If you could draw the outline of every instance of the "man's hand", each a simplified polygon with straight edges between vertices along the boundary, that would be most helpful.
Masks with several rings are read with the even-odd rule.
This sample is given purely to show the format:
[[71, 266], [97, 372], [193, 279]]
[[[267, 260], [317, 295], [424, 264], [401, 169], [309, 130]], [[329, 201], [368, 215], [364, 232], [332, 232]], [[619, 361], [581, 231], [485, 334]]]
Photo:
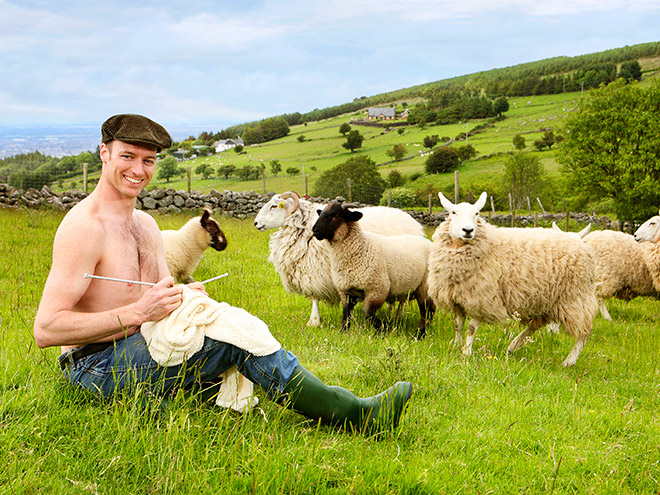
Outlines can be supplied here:
[[186, 285], [188, 288], [201, 292], [205, 295], [208, 296], [208, 294], [205, 289], [205, 286], [200, 282], [193, 282]]
[[181, 305], [182, 299], [183, 287], [179, 285], [174, 285], [174, 280], [171, 276], [167, 276], [145, 292], [137, 303], [144, 318], [144, 321], [158, 321], [168, 315]]

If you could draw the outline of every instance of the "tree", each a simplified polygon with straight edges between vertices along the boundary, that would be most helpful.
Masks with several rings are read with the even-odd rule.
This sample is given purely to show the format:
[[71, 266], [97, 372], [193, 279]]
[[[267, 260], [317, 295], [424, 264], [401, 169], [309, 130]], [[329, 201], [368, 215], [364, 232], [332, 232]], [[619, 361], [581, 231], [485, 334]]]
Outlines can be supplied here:
[[450, 147], [442, 147], [435, 150], [432, 154], [427, 157], [425, 164], [426, 172], [430, 174], [443, 173], [451, 171], [458, 167], [459, 163], [459, 155], [457, 149]]
[[356, 156], [350, 158], [345, 162], [323, 172], [317, 180], [314, 187], [314, 195], [331, 198], [338, 196], [349, 198], [347, 179], [351, 178], [351, 200], [374, 205], [378, 204], [382, 195], [386, 188], [386, 183], [379, 173], [375, 162], [367, 156]]
[[519, 152], [507, 157], [504, 162], [505, 170], [503, 177], [504, 186], [505, 190], [511, 194], [515, 210], [523, 208], [525, 199], [540, 196], [543, 188], [545, 171], [538, 156], [523, 152]]
[[244, 146], [239, 144], [235, 146], [234, 147], [233, 149], [235, 153], [239, 154], [243, 152], [244, 148]]
[[547, 130], [544, 134], [542, 138], [534, 141], [534, 146], [541, 152], [546, 146], [549, 150], [555, 142], [555, 137], [553, 131]]
[[207, 163], [203, 163], [199, 165], [198, 165], [195, 170], [195, 174], [202, 175], [204, 179], [207, 179], [212, 175], [214, 171], [212, 167], [208, 164]]
[[518, 134], [514, 136], [512, 141], [514, 146], [516, 150], [523, 150], [526, 146], [525, 138], [519, 134]]
[[459, 160], [462, 163], [474, 157], [476, 157], [477, 153], [476, 149], [470, 144], [462, 146], [457, 149]]
[[217, 174], [222, 176], [226, 179], [227, 179], [236, 172], [236, 167], [233, 165], [222, 165], [217, 168]]
[[395, 161], [397, 161], [401, 159], [405, 156], [406, 152], [406, 146], [402, 144], [394, 144], [393, 148], [386, 151], [386, 154]]
[[618, 77], [622, 78], [629, 82], [629, 81], [634, 80], [640, 81], [642, 77], [642, 72], [640, 64], [637, 60], [633, 60], [622, 63], [620, 69], [618, 73]]
[[300, 134], [297, 138], [297, 141], [302, 143], [302, 141], [303, 143], [306, 139], [304, 134]]
[[396, 188], [404, 185], [406, 180], [399, 170], [394, 169], [388, 174], [387, 181], [390, 188]]
[[165, 181], [169, 183], [171, 177], [181, 176], [185, 173], [185, 169], [179, 166], [178, 161], [172, 156], [168, 156], [160, 162], [159, 169], [157, 177], [159, 179], [167, 179]]
[[558, 152], [558, 160], [562, 165], [562, 171], [571, 186], [593, 200], [612, 199], [616, 215], [622, 220], [641, 220], [657, 214], [657, 209], [660, 202], [660, 94], [660, 82], [656, 81], [646, 88], [634, 82], [627, 84], [625, 80], [619, 79], [609, 85], [590, 92], [581, 102], [577, 111], [568, 116], [564, 141]]
[[341, 145], [346, 149], [352, 152], [356, 149], [361, 147], [364, 138], [362, 134], [357, 130], [351, 130], [346, 137], [347, 141]]
[[438, 135], [428, 135], [424, 137], [423, 142], [423, 146], [426, 148], [431, 149], [436, 146], [439, 141], [439, 139]]
[[500, 96], [494, 100], [493, 105], [493, 110], [495, 114], [499, 116], [503, 113], [507, 112], [509, 109], [509, 103], [505, 96]]
[[293, 167], [289, 167], [286, 169], [286, 173], [291, 176], [294, 176], [300, 174], [300, 169], [292, 166]]
[[279, 160], [274, 159], [270, 161], [270, 169], [273, 176], [277, 177], [278, 173], [282, 171], [282, 166]]
[[351, 131], [351, 126], [347, 122], [343, 122], [339, 128], [339, 133], [343, 135], [344, 136], [346, 136], [347, 133]]

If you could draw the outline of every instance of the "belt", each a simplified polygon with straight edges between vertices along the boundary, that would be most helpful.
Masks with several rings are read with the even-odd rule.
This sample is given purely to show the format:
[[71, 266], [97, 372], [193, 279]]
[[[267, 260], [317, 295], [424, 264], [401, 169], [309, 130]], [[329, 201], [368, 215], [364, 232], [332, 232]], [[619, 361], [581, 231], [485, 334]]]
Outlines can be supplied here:
[[102, 351], [114, 345], [114, 341], [94, 343], [81, 346], [68, 353], [64, 354], [59, 360], [61, 369], [64, 370], [68, 364], [72, 364], [81, 359], [88, 356]]

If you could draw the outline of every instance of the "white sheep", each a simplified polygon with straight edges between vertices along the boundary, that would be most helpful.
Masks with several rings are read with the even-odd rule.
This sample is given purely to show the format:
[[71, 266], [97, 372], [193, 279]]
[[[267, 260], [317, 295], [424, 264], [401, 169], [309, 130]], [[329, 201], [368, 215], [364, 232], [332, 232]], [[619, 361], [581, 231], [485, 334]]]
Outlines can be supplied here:
[[[289, 292], [302, 294], [312, 299], [312, 308], [307, 326], [319, 326], [321, 322], [319, 307], [319, 299], [333, 305], [339, 302], [339, 296], [331, 278], [328, 247], [313, 237], [312, 228], [318, 217], [317, 211], [321, 206], [299, 198], [298, 194], [291, 190], [272, 197], [260, 210], [254, 220], [255, 228], [261, 231], [278, 228], [279, 230], [271, 235], [269, 243], [269, 258], [280, 278], [285, 289]], [[408, 214], [395, 208], [379, 207], [368, 207], [358, 210], [365, 214], [362, 221], [364, 229], [383, 234], [404, 233], [424, 235], [423, 227]]]
[[649, 271], [655, 292], [653, 295], [657, 298], [660, 291], [660, 216], [656, 215], [648, 220], [638, 228], [634, 235], [635, 240], [639, 242], [643, 249], [644, 260]]
[[417, 337], [425, 336], [427, 322], [433, 317], [434, 306], [428, 297], [426, 284], [428, 257], [431, 242], [423, 236], [415, 235], [405, 235], [388, 236], [365, 231], [359, 225], [363, 214], [337, 202], [331, 202], [323, 210], [319, 210], [319, 217], [313, 227], [314, 236], [321, 241], [326, 241], [329, 248], [332, 280], [339, 293], [343, 308], [342, 329], [347, 330], [350, 326], [350, 315], [359, 298], [364, 300], [364, 314], [377, 330], [383, 329], [383, 322], [374, 314], [384, 303], [415, 297], [419, 306], [420, 316]]
[[652, 276], [649, 270], [646, 253], [652, 245], [638, 244], [633, 236], [622, 232], [609, 230], [593, 231], [583, 239], [592, 250], [596, 260], [596, 294], [598, 298], [600, 313], [604, 319], [611, 321], [611, 318], [604, 301], [612, 296], [623, 300], [629, 300], [638, 296], [657, 296], [657, 290], [654, 286]]
[[486, 201], [487, 195], [484, 191], [475, 204], [463, 203], [454, 205], [439, 192], [441, 202], [449, 217], [435, 230], [429, 261], [428, 290], [436, 305], [445, 307], [455, 313], [455, 343], [460, 345], [465, 318], [471, 317], [463, 352], [467, 356], [471, 355], [475, 333], [481, 322], [492, 323], [520, 320], [526, 327], [509, 345], [508, 352], [516, 351], [538, 329], [550, 322], [558, 322], [564, 331], [575, 338], [575, 345], [563, 363], [564, 367], [574, 365], [591, 332], [593, 319], [598, 309], [595, 293], [595, 262], [590, 247], [574, 236], [556, 233], [549, 229], [498, 228], [487, 223], [479, 214]]
[[161, 234], [163, 239], [166, 262], [171, 275], [178, 281], [184, 283], [189, 283], [193, 281], [192, 274], [199, 263], [206, 248], [211, 247], [218, 251], [224, 250], [227, 245], [226, 238], [217, 221], [211, 217], [211, 211], [205, 208], [202, 215], [189, 220], [178, 230], [162, 230]]

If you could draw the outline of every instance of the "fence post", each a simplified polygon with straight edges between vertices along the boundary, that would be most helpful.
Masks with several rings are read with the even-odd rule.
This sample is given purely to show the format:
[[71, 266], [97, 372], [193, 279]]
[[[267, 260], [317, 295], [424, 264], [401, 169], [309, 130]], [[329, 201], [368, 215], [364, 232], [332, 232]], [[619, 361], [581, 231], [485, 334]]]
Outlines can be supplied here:
[[347, 178], [347, 183], [348, 201], [351, 202], [352, 202], [351, 182], [351, 178]]
[[495, 215], [495, 209], [493, 196], [491, 194], [490, 198], [491, 202], [491, 206], [492, 214]]
[[85, 193], [88, 193], [88, 165], [87, 163], [83, 163], [83, 189]]
[[428, 211], [429, 215], [432, 214], [432, 200], [433, 196], [430, 192], [428, 195]]
[[538, 224], [538, 212], [535, 211], [534, 214], [534, 227], [536, 228]]
[[187, 168], [187, 191], [189, 195], [191, 192], [191, 168], [189, 165]]
[[565, 231], [568, 232], [569, 232], [569, 224], [570, 214], [567, 210], [566, 212], [565, 223]]
[[388, 189], [387, 196], [387, 206], [390, 207], [391, 207], [391, 189]]
[[304, 195], [307, 195], [308, 193], [308, 179], [309, 175], [305, 175], [304, 178]]
[[544, 213], [545, 215], [546, 212], [543, 206], [539, 197], [536, 198], [539, 205], [541, 209], [542, 213]]
[[454, 186], [455, 190], [454, 201], [455, 204], [458, 204], [460, 200], [459, 183], [459, 172], [457, 169], [454, 174]]
[[532, 214], [531, 203], [528, 195], [527, 197], [527, 202], [529, 214], [531, 216]]
[[265, 170], [262, 170], [262, 194], [265, 195], [266, 195], [266, 181]]
[[510, 192], [509, 195], [509, 203], [511, 215], [511, 227], [514, 227], [515, 214], [514, 209], [512, 194]]

